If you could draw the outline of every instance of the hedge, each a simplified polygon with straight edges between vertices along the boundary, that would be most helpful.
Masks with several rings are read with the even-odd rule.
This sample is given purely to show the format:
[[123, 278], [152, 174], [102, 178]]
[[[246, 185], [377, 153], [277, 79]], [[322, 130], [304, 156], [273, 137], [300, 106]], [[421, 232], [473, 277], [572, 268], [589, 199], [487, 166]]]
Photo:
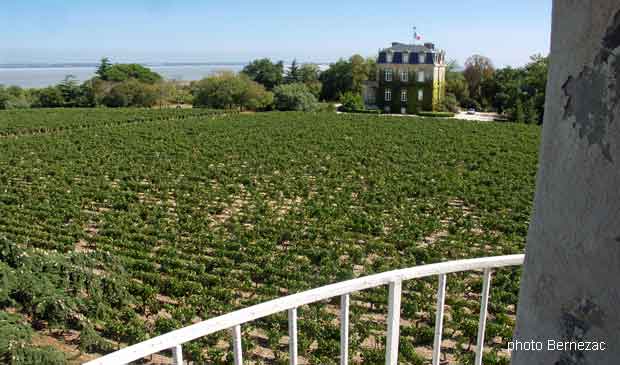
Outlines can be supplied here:
[[454, 113], [450, 112], [438, 112], [426, 111], [422, 111], [417, 113], [419, 116], [430, 117], [436, 117], [449, 118], [454, 117]]

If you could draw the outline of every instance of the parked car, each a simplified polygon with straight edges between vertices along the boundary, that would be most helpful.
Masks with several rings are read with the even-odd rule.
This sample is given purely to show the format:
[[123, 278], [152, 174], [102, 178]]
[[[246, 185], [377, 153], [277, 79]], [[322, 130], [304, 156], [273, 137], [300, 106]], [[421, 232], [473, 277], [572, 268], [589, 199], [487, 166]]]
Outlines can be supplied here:
[[470, 109], [468, 109], [467, 114], [470, 115], [474, 115], [476, 114], [476, 110], [472, 108]]

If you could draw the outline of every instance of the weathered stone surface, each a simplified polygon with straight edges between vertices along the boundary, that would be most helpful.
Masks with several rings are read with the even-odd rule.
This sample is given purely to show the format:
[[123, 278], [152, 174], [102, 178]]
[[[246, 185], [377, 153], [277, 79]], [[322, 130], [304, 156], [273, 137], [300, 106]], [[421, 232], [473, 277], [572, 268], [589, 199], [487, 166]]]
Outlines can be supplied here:
[[620, 364], [620, 352], [620, 0], [555, 0], [553, 15], [551, 61], [539, 172], [532, 221], [528, 235], [525, 264], [519, 303], [515, 339], [523, 341], [542, 341], [546, 346], [548, 340], [565, 341], [606, 341], [607, 351], [553, 351], [513, 352], [512, 364], [519, 365]]

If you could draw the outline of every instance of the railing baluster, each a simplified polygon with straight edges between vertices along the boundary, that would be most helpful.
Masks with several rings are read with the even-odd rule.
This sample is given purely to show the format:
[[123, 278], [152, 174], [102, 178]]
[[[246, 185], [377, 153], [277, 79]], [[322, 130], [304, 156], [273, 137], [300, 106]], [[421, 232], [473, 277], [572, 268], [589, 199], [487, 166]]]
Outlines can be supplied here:
[[172, 350], [173, 364], [176, 365], [183, 365], [183, 358], [182, 349], [182, 345], [176, 345]]
[[[242, 309], [165, 334], [90, 361], [88, 365], [106, 365], [127, 364], [156, 353], [172, 350], [174, 364], [183, 364], [182, 346], [177, 344], [186, 343], [217, 332], [234, 328], [238, 324], [254, 321], [287, 310], [289, 319], [289, 324], [291, 364], [298, 364], [297, 333], [297, 308], [338, 296], [343, 302], [341, 310], [342, 314], [341, 336], [348, 333], [350, 312], [344, 310], [350, 302], [350, 293], [390, 284], [390, 291], [388, 333], [386, 340], [386, 363], [392, 365], [398, 363], [398, 353], [399, 323], [402, 288], [402, 281], [437, 275], [439, 275], [438, 305], [433, 353], [433, 364], [438, 365], [440, 358], [446, 284], [446, 274], [474, 270], [485, 270], [487, 281], [483, 286], [480, 322], [480, 329], [478, 333], [478, 358], [482, 357], [484, 342], [484, 334], [488, 308], [488, 294], [491, 282], [490, 271], [484, 269], [495, 269], [503, 267], [523, 265], [524, 255], [509, 255], [444, 262], [382, 273], [325, 286]], [[342, 336], [346, 340], [341, 343], [341, 364], [345, 364], [350, 356], [348, 336]]]
[[242, 347], [241, 326], [239, 325], [235, 325], [232, 330], [233, 338], [233, 344], [234, 364], [237, 365], [242, 365], [243, 363]]
[[478, 333], [477, 338], [477, 345], [475, 359], [475, 365], [481, 365], [482, 363], [484, 343], [486, 323], [487, 319], [489, 294], [490, 288], [491, 277], [491, 273], [492, 273], [490, 269], [485, 269], [483, 276], [483, 284], [481, 296], [481, 303], [480, 312]]
[[350, 295], [346, 294], [341, 296], [341, 310], [340, 314], [341, 336], [340, 359], [340, 365], [348, 365], [348, 358], [349, 344], [348, 340], [349, 332], [349, 315]]
[[435, 324], [435, 333], [433, 349], [432, 358], [432, 365], [439, 365], [440, 361], [442, 338], [443, 323], [444, 311], [445, 295], [446, 283], [446, 274], [440, 274], [439, 277], [437, 299], [437, 308]]
[[388, 328], [386, 343], [386, 365], [397, 365], [398, 361], [399, 335], [400, 319], [401, 296], [402, 290], [402, 281], [400, 280], [390, 282], [389, 287]]
[[290, 365], [297, 365], [298, 363], [297, 332], [297, 308], [288, 309], [289, 340], [289, 349]]

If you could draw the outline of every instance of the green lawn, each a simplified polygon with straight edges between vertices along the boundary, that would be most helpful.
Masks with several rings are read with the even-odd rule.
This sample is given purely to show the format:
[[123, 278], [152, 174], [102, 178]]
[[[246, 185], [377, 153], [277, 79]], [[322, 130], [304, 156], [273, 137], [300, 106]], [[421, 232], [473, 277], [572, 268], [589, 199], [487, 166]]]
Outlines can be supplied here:
[[[211, 111], [105, 110], [77, 110], [0, 112], [0, 278], [5, 284], [0, 294], [0, 304], [13, 320], [0, 322], [0, 333], [32, 328], [57, 337], [75, 330], [83, 334], [67, 345], [78, 346], [83, 352], [102, 353], [188, 324], [283, 295], [366, 274], [453, 259], [523, 252], [534, 189], [540, 128], [528, 125], [355, 115], [280, 113], [225, 115]], [[476, 335], [480, 278], [473, 274], [461, 274], [448, 277], [448, 315], [444, 337], [455, 342], [447, 350], [449, 358], [465, 364], [472, 354], [464, 349]], [[412, 323], [402, 327], [401, 363], [418, 364], [432, 340], [436, 279], [405, 283], [402, 318]], [[353, 296], [351, 342], [355, 361], [382, 364], [387, 291], [379, 288]], [[337, 364], [339, 334], [334, 301], [300, 309], [300, 354], [314, 364]], [[493, 279], [488, 338], [497, 340], [486, 364], [507, 362], [494, 351], [504, 348], [511, 335], [518, 290], [519, 270], [501, 270]], [[259, 363], [286, 363], [286, 313], [243, 327], [249, 360]], [[186, 357], [201, 362], [226, 363], [228, 332], [185, 345]]]

